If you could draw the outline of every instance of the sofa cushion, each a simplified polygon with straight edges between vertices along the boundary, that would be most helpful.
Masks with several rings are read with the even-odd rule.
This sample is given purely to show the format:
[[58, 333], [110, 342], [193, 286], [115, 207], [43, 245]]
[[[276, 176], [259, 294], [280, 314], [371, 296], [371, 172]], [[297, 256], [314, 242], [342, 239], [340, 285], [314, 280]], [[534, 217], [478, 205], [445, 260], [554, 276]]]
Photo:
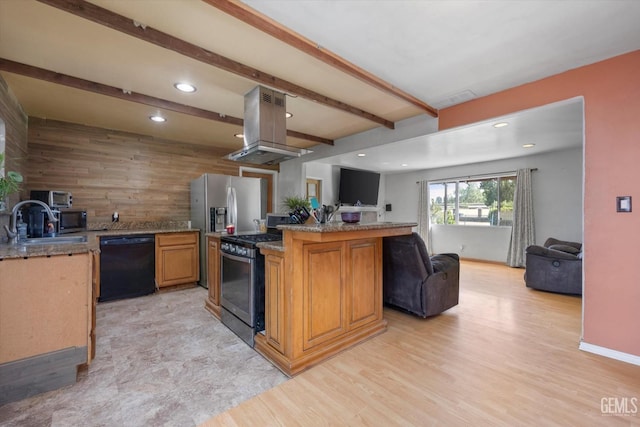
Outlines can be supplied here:
[[582, 248], [582, 244], [578, 242], [576, 242], [564, 241], [549, 237], [545, 242], [543, 246], [547, 248], [553, 245], [565, 245], [573, 247], [580, 250]]
[[580, 253], [582, 251], [572, 246], [561, 244], [555, 244], [550, 246], [549, 245], [549, 249], [552, 249], [565, 252], [576, 255]]
[[577, 255], [581, 254], [574, 254], [549, 248], [536, 245], [531, 245], [526, 248], [526, 254], [528, 254], [557, 259], [575, 260], [579, 259]]

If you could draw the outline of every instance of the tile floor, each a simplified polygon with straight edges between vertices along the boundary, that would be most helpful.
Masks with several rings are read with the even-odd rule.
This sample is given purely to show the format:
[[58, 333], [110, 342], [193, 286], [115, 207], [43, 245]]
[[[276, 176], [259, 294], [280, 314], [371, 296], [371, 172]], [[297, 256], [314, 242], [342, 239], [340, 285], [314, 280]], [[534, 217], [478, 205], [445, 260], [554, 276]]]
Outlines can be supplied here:
[[285, 376], [235, 335], [204, 309], [205, 289], [198, 287], [183, 290], [99, 304], [97, 308], [97, 340], [96, 357], [87, 371], [80, 373], [77, 384], [8, 404], [0, 407], [0, 426], [132, 426], [194, 426], [244, 401], [287, 380]]

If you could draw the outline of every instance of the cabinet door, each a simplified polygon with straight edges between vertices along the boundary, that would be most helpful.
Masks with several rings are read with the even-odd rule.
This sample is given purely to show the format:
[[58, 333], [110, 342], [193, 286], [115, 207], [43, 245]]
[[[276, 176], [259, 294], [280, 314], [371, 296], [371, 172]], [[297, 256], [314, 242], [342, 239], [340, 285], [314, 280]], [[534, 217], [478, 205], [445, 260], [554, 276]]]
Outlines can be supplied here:
[[347, 325], [345, 313], [345, 291], [343, 273], [343, 242], [329, 242], [327, 243], [305, 244], [303, 251], [303, 325], [303, 349], [308, 350], [342, 334], [347, 330]]
[[349, 329], [353, 329], [381, 318], [382, 280], [380, 268], [381, 262], [381, 246], [378, 239], [367, 239], [365, 240], [349, 241], [346, 248], [347, 254], [345, 259], [349, 261], [346, 267], [347, 306]]
[[198, 273], [194, 267], [197, 256], [197, 248], [191, 246], [176, 246], [164, 247], [160, 249], [161, 271], [158, 286], [168, 286], [196, 282]]
[[160, 234], [156, 236], [156, 280], [159, 287], [193, 283], [197, 282], [199, 274], [198, 239], [198, 234], [194, 232], [176, 233]]
[[210, 303], [216, 306], [220, 305], [219, 297], [220, 295], [220, 273], [219, 264], [220, 260], [219, 247], [219, 238], [208, 237], [208, 250], [207, 259], [208, 267], [207, 271], [208, 277], [207, 276], [208, 295]]
[[265, 330], [266, 338], [270, 346], [284, 354], [285, 350], [285, 327], [286, 323], [285, 312], [284, 271], [284, 259], [281, 255], [267, 254], [265, 257]]

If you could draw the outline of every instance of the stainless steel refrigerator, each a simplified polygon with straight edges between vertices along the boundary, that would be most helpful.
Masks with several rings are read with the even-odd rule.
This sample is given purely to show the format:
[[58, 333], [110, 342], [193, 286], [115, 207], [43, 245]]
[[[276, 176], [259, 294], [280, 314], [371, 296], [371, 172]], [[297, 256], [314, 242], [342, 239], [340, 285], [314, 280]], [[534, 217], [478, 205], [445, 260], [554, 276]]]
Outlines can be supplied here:
[[254, 219], [266, 218], [266, 191], [263, 198], [261, 179], [257, 178], [239, 177], [215, 174], [205, 174], [191, 182], [191, 226], [200, 230], [200, 283], [203, 287], [207, 287], [207, 246], [205, 234], [211, 232], [223, 232], [228, 224], [232, 222], [235, 227], [235, 235], [255, 231]]

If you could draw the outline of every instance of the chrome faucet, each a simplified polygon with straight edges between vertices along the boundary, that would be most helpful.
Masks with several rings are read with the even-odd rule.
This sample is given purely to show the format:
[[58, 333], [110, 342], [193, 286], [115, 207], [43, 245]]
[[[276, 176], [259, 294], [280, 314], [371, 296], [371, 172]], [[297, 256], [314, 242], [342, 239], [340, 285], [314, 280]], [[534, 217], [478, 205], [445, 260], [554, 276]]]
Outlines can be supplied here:
[[53, 222], [59, 221], [58, 220], [55, 215], [48, 205], [41, 201], [37, 200], [26, 200], [17, 203], [13, 208], [11, 212], [10, 227], [4, 225], [8, 238], [8, 243], [13, 244], [17, 244], [18, 240], [17, 223], [17, 212], [19, 208], [27, 204], [38, 204], [42, 206], [45, 210], [47, 214], [50, 221]]

